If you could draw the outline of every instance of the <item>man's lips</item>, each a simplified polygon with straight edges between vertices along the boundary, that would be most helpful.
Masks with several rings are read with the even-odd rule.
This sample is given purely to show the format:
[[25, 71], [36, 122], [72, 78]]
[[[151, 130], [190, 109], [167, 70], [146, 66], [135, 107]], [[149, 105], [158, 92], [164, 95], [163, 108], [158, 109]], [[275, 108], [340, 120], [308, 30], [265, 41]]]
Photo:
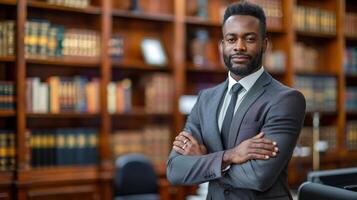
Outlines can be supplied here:
[[244, 55], [234, 55], [232, 56], [231, 57], [231, 61], [235, 63], [239, 63], [246, 62], [250, 59], [250, 56]]

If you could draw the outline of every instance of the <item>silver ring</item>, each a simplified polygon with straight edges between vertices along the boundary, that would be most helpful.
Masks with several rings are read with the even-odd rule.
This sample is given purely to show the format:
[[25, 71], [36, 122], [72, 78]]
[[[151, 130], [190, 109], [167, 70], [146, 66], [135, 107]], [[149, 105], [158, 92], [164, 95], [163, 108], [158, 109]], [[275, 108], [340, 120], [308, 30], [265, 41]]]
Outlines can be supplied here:
[[182, 148], [184, 150], [186, 148], [186, 144], [184, 144]]
[[185, 145], [188, 141], [186, 138], [184, 141], [184, 143]]

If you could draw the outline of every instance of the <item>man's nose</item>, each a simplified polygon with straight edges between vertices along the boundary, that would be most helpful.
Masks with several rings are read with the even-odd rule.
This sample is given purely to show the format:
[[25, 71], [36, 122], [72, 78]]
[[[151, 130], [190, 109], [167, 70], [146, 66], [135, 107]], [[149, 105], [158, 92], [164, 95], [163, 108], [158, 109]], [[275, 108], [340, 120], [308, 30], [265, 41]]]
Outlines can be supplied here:
[[238, 39], [235, 46], [235, 51], [246, 51], [246, 45], [243, 39]]

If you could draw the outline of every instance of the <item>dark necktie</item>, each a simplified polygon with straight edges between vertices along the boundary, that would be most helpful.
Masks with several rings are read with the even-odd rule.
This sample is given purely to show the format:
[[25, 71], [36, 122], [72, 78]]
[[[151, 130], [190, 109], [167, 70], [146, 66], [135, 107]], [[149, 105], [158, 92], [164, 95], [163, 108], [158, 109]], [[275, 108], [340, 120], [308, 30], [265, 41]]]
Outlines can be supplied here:
[[240, 83], [235, 83], [231, 89], [231, 99], [225, 115], [222, 126], [221, 131], [221, 136], [223, 143], [224, 148], [226, 149], [228, 146], [228, 141], [230, 128], [232, 120], [234, 113], [235, 107], [237, 100], [239, 91], [244, 88], [242, 86]]

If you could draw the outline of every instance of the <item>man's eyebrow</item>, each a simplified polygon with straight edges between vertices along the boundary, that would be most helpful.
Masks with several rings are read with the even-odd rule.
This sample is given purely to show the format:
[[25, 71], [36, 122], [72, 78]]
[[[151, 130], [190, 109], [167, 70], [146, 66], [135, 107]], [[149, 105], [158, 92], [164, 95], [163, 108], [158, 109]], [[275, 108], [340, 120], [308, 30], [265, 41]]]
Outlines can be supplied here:
[[[244, 33], [243, 36], [254, 35], [254, 36], [259, 35], [257, 33], [253, 32], [246, 32], [248, 33]], [[227, 33], [223, 36], [225, 37], [230, 36], [235, 36], [238, 34], [232, 33]]]

